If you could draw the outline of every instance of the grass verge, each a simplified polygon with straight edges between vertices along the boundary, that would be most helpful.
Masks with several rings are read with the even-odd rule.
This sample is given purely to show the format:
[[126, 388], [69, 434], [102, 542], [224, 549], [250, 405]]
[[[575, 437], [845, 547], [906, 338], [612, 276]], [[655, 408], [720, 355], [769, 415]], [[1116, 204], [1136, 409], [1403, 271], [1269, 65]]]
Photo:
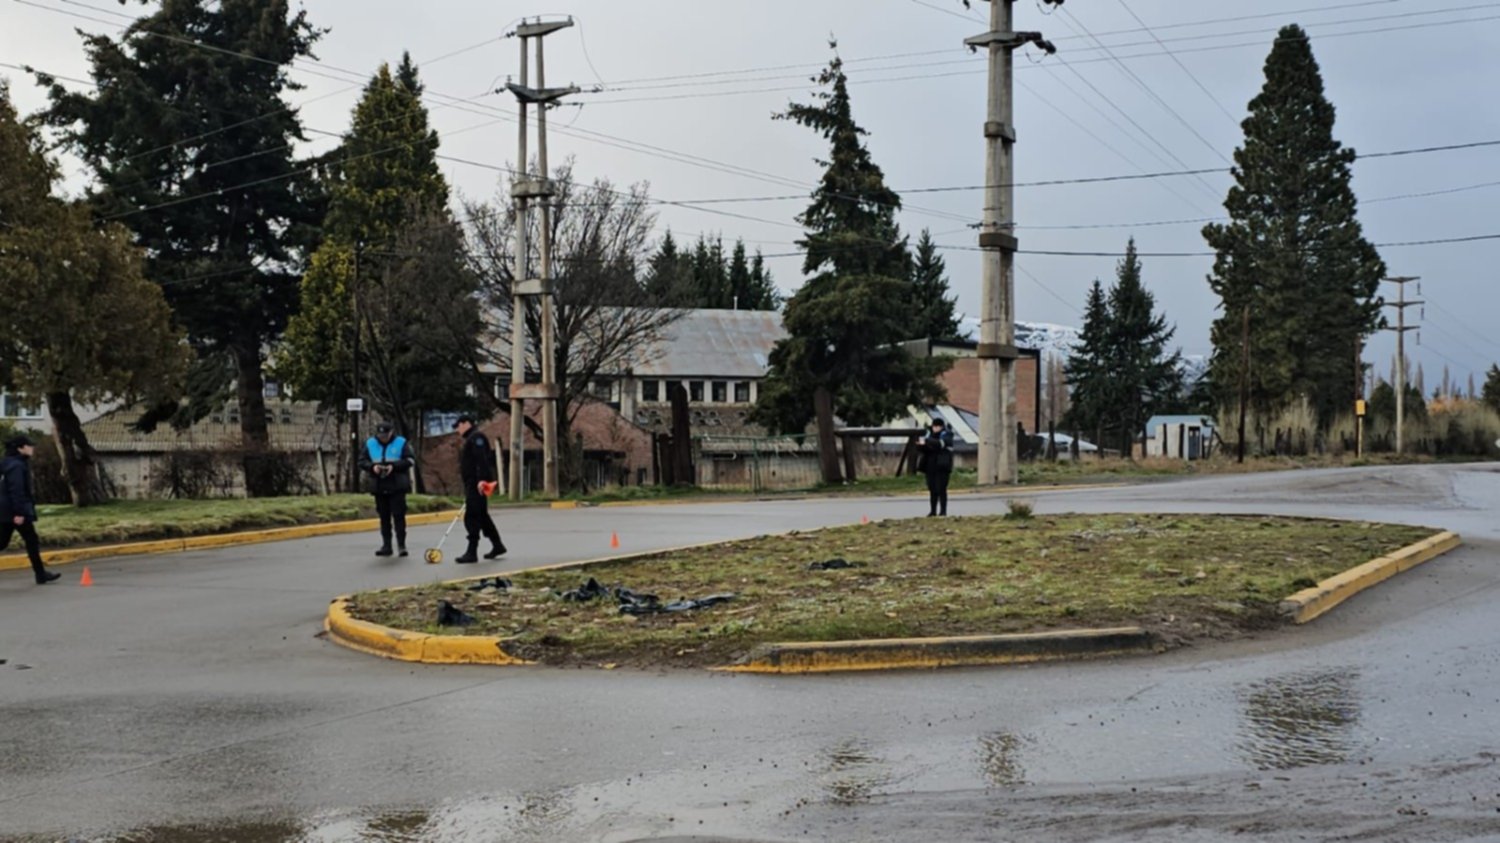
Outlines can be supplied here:
[[[509, 591], [470, 592], [464, 582], [356, 595], [350, 610], [355, 617], [400, 629], [431, 633], [511, 636], [508, 652], [544, 663], [704, 666], [730, 663], [761, 643], [1000, 633], [1133, 624], [1149, 628], [1169, 644], [1202, 637], [1223, 638], [1282, 623], [1275, 606], [1283, 597], [1334, 574], [1432, 535], [1432, 530], [1404, 526], [1263, 517], [1079, 515], [1028, 518], [1013, 516], [904, 520], [766, 537], [594, 566], [519, 574]], [[623, 614], [614, 599], [568, 602], [559, 595], [591, 578], [670, 601], [732, 591], [735, 599], [705, 609], [639, 617]], [[436, 626], [438, 600], [447, 600], [477, 618], [475, 625], [461, 628]], [[812, 571], [809, 566], [841, 558], [852, 567]]]
[[[341, 494], [324, 497], [319, 496], [248, 499], [178, 500], [119, 500], [84, 508], [57, 505], [40, 507], [37, 528], [44, 547], [48, 549], [77, 546], [228, 533], [237, 531], [369, 518], [376, 516], [372, 495]], [[408, 512], [419, 513], [454, 508], [461, 503], [444, 497], [414, 495], [408, 496]]]

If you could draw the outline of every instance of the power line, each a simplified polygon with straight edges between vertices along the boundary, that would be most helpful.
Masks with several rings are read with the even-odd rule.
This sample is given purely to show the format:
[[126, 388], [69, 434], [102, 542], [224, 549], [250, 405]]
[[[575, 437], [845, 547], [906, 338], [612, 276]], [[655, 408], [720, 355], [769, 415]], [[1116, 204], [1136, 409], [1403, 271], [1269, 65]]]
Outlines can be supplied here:
[[1123, 63], [1114, 52], [1097, 37], [1092, 34], [1086, 25], [1075, 16], [1065, 7], [1060, 7], [1066, 20], [1074, 23], [1098, 45], [1103, 49], [1118, 70], [1129, 79], [1137, 84], [1148, 96], [1165, 110], [1215, 155], [1228, 164], [1229, 160], [1218, 147], [1200, 132], [1136, 73]]
[[1231, 122], [1238, 125], [1238, 121], [1234, 116], [1203, 82], [1181, 61], [1152, 29], [1148, 27], [1138, 14], [1130, 8], [1126, 0], [1117, 0], [1121, 6], [1152, 38], [1183, 72], [1218, 108]]

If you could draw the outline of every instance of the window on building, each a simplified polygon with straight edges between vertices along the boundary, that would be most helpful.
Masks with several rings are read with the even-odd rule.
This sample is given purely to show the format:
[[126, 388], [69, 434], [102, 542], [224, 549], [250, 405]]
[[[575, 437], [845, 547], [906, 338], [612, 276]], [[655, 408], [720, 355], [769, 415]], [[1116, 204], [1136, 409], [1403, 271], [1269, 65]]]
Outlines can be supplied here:
[[750, 383], [746, 381], [739, 381], [734, 384], [734, 401], [741, 404], [750, 403]]
[[688, 388], [690, 401], [701, 403], [704, 399], [704, 381], [689, 381]]
[[647, 402], [658, 402], [661, 400], [660, 389], [660, 382], [656, 380], [644, 380], [642, 383], [642, 389], [641, 400]]
[[728, 403], [728, 382], [716, 381], [712, 383], [711, 391], [712, 401], [715, 403]]
[[0, 416], [7, 418], [36, 419], [41, 417], [41, 408], [39, 403], [26, 404], [19, 396], [4, 392], [0, 397]]
[[597, 399], [603, 401], [607, 401], [611, 400], [613, 393], [613, 385], [612, 381], [605, 379], [596, 379], [590, 383], [590, 393]]

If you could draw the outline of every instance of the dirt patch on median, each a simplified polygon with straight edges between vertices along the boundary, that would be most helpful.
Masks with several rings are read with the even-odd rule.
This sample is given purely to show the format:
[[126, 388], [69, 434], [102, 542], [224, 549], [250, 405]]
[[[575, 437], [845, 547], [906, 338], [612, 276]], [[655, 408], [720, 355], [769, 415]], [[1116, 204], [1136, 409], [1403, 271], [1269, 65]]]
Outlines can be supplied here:
[[[1287, 595], [1334, 574], [1427, 537], [1435, 530], [1394, 525], [1264, 517], [1072, 515], [1019, 520], [991, 517], [891, 521], [766, 537], [579, 568], [517, 574], [504, 589], [462, 582], [356, 595], [349, 610], [357, 618], [414, 632], [508, 636], [507, 652], [544, 663], [650, 666], [704, 666], [730, 663], [760, 643], [1003, 633], [1135, 624], [1155, 631], [1169, 647], [1198, 639], [1230, 638], [1282, 623], [1275, 606]], [[436, 625], [440, 600], [474, 619], [467, 627]], [[666, 612], [672, 602], [730, 594], [734, 597], [699, 608]], [[598, 589], [582, 589], [592, 577]]]

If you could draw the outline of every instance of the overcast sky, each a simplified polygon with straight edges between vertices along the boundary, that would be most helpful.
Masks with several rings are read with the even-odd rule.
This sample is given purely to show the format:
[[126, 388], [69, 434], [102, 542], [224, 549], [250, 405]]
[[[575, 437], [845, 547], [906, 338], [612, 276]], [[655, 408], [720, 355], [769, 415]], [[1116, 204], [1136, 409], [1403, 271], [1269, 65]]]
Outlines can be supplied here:
[[[915, 190], [982, 183], [985, 59], [962, 48], [962, 39], [986, 30], [987, 2], [967, 12], [959, 0], [759, 0], [752, 2], [573, 0], [563, 4], [484, 0], [308, 0], [309, 17], [329, 32], [294, 75], [307, 89], [294, 95], [309, 129], [342, 132], [365, 76], [408, 49], [421, 66], [443, 153], [495, 166], [515, 160], [514, 100], [485, 93], [518, 69], [518, 40], [500, 38], [522, 14], [572, 14], [579, 25], [547, 38], [548, 83], [613, 88], [572, 98], [587, 105], [553, 112], [552, 157], [575, 156], [578, 175], [649, 184], [654, 198], [677, 201], [804, 194], [817, 178], [821, 143], [810, 131], [769, 116], [812, 88], [806, 78], [828, 60], [833, 35], [851, 78], [854, 112], [890, 185], [903, 193], [905, 230], [931, 229], [940, 244], [972, 248], [982, 198], [978, 191], [919, 193]], [[1295, 21], [1307, 28], [1338, 116], [1336, 137], [1362, 154], [1500, 139], [1500, 3], [1477, 0], [1273, 0], [1249, 4], [1224, 0], [1073, 0], [1047, 15], [1036, 2], [1016, 3], [1017, 28], [1040, 30], [1059, 46], [1056, 58], [1017, 54], [1018, 182], [1224, 167], [1242, 135], [1237, 122], [1262, 83], [1262, 65], [1278, 27]], [[1017, 189], [1022, 250], [1118, 253], [1133, 233], [1142, 252], [1202, 252], [1202, 218], [1218, 216], [1229, 180], [1227, 174]], [[1500, 234], [1500, 146], [1359, 161], [1353, 178], [1367, 235], [1375, 243]], [[1430, 389], [1446, 364], [1460, 383], [1500, 358], [1496, 277], [1500, 239], [1380, 249], [1393, 274], [1421, 276], [1426, 317], [1414, 361], [1424, 366]], [[0, 0], [0, 61], [83, 78], [88, 72], [75, 30], [118, 32], [122, 6], [102, 0]], [[790, 254], [801, 199], [707, 205], [710, 211], [663, 204], [659, 220], [684, 239], [706, 231], [761, 247], [785, 291], [800, 284], [800, 259]], [[1022, 254], [1016, 281], [1018, 319], [1077, 325], [1089, 282], [1113, 276], [1113, 258]], [[1145, 280], [1177, 330], [1184, 353], [1205, 354], [1216, 301], [1205, 283], [1210, 257], [1145, 257]], [[961, 309], [974, 314], [979, 300], [979, 255], [954, 248], [945, 253]], [[499, 174], [479, 166], [444, 161], [450, 182], [465, 197], [493, 196]], [[0, 66], [23, 113], [45, 104], [26, 74]], [[1385, 372], [1393, 344], [1385, 334], [1366, 356]], [[326, 149], [334, 139], [312, 134], [308, 152]]]

